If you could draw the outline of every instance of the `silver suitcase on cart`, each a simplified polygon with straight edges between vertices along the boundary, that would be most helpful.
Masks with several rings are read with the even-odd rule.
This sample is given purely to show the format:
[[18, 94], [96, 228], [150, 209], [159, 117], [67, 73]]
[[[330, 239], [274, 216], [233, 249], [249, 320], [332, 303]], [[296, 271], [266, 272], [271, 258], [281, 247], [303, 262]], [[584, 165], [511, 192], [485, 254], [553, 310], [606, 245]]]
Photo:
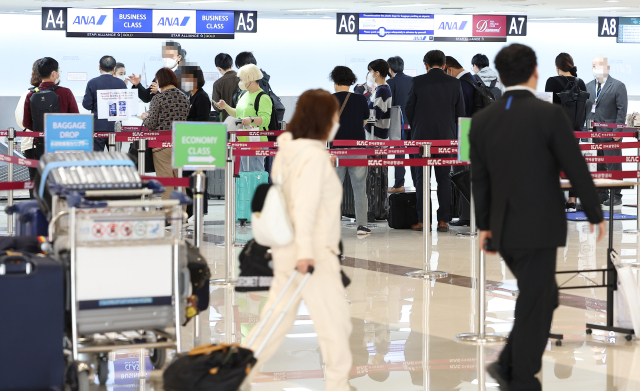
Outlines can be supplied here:
[[225, 170], [212, 170], [206, 172], [207, 180], [207, 189], [209, 198], [215, 198], [220, 199], [225, 196]]

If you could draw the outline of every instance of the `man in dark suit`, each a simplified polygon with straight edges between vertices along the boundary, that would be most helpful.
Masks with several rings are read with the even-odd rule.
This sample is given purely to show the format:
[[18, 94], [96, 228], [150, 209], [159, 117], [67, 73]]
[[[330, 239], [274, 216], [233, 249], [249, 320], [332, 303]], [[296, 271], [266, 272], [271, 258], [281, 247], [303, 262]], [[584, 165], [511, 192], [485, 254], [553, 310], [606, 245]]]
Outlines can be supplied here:
[[[392, 96], [392, 106], [400, 106], [402, 112], [403, 126], [408, 124], [406, 113], [406, 104], [409, 96], [409, 92], [411, 88], [413, 77], [404, 74], [404, 62], [402, 58], [398, 56], [394, 56], [387, 60], [390, 68], [389, 73], [391, 77], [387, 82], [391, 90]], [[389, 193], [401, 192], [405, 190], [404, 188], [405, 166], [394, 167], [395, 173], [395, 182], [393, 188], [389, 190]], [[401, 130], [402, 140], [406, 140], [404, 128]], [[404, 159], [406, 155], [395, 155], [395, 159]], [[415, 170], [410, 171], [415, 182]]]
[[[450, 56], [446, 56], [446, 61], [445, 72], [449, 75], [456, 78], [461, 81], [461, 85], [465, 107], [465, 116], [470, 118], [473, 114], [475, 106], [475, 95], [476, 89], [473, 85], [477, 82], [474, 77], [470, 72], [465, 70], [459, 62], [454, 58]], [[458, 220], [449, 224], [452, 226], [470, 226], [470, 204], [460, 193], [459, 197], [460, 203], [460, 216]], [[468, 170], [468, 166], [453, 166], [453, 171], [456, 172], [464, 171]]]
[[[428, 73], [414, 78], [406, 108], [406, 112], [411, 128], [411, 140], [449, 140], [457, 138], [457, 118], [465, 115], [465, 109], [460, 81], [453, 77], [447, 75], [443, 70], [446, 59], [444, 53], [438, 50], [431, 50], [425, 56], [423, 60]], [[450, 166], [433, 166], [438, 186], [437, 192], [439, 204], [437, 215], [439, 232], [448, 232], [449, 228], [451, 196]], [[418, 231], [423, 229], [423, 212], [422, 207], [423, 187], [422, 178], [423, 170], [419, 168], [416, 172], [416, 180], [417, 210], [420, 222], [411, 228]], [[450, 157], [445, 154], [440, 157]]]
[[536, 54], [531, 48], [517, 43], [501, 49], [495, 60], [495, 65], [506, 88], [504, 96], [494, 104], [473, 115], [470, 133], [470, 154], [473, 189], [480, 243], [484, 246], [485, 240], [490, 239], [517, 279], [520, 293], [516, 303], [514, 326], [499, 360], [487, 368], [490, 375], [499, 382], [502, 391], [541, 390], [541, 385], [535, 375], [541, 369], [541, 360], [548, 338], [553, 313], [558, 304], [558, 291], [555, 274], [557, 248], [565, 245], [567, 230], [563, 192], [560, 186], [560, 172], [564, 172], [581, 199], [589, 221], [599, 229], [598, 240], [605, 236], [606, 227], [594, 184], [573, 132], [572, 125], [563, 108], [539, 100], [535, 95], [538, 78]]
[[[125, 82], [115, 77], [114, 73], [116, 65], [116, 60], [111, 56], [104, 56], [100, 59], [99, 66], [100, 76], [92, 79], [87, 83], [86, 89], [82, 104], [85, 109], [91, 111], [94, 116], [94, 132], [114, 132], [115, 121], [109, 121], [106, 119], [98, 119], [98, 107], [97, 90], [127, 89]], [[105, 138], [94, 138], [94, 151], [104, 151], [106, 145], [109, 139]]]
[[[606, 58], [598, 57], [593, 60], [592, 67], [595, 79], [588, 83], [586, 87], [590, 97], [586, 103], [587, 119], [591, 119], [597, 122], [625, 124], [628, 104], [628, 99], [626, 87], [623, 83], [609, 75], [610, 67]], [[599, 191], [601, 202], [602, 200], [607, 207], [611, 201], [616, 205], [622, 205], [622, 199], [621, 190], [614, 190], [614, 196], [610, 197], [607, 190]], [[598, 171], [618, 171], [622, 170], [622, 163], [598, 163]], [[598, 156], [622, 156], [622, 149], [597, 150]], [[593, 140], [600, 143], [617, 142], [621, 138], [602, 138]], [[611, 130], [604, 128], [595, 128], [593, 132], [606, 132]]]

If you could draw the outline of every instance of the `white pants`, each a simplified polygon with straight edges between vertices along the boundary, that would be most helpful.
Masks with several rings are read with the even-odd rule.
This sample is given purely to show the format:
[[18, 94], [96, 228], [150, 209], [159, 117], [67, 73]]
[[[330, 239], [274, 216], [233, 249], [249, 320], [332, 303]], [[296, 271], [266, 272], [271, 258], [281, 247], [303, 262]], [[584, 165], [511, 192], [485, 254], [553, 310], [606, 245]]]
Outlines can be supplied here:
[[[325, 391], [350, 391], [348, 377], [352, 364], [352, 359], [349, 341], [351, 331], [350, 312], [340, 274], [340, 266], [337, 256], [326, 250], [325, 255], [315, 260], [315, 270], [302, 290], [300, 295], [289, 310], [259, 356], [257, 364], [241, 389], [247, 390], [253, 376], [259, 369], [277, 350], [294, 324], [301, 298], [304, 300], [312, 319], [326, 367], [325, 372]], [[274, 277], [267, 302], [261, 312], [261, 320], [272, 306], [293, 272], [291, 259], [279, 262], [279, 253], [274, 250]], [[299, 285], [304, 276], [298, 275], [279, 304], [256, 340], [249, 348], [256, 351]], [[246, 340], [250, 340], [258, 327], [254, 327]]]

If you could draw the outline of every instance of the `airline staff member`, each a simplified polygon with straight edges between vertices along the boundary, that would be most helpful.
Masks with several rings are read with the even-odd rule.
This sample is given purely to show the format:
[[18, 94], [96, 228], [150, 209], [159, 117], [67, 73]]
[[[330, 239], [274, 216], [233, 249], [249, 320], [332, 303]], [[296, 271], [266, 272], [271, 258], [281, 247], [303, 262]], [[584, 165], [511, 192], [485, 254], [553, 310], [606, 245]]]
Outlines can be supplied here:
[[[181, 80], [182, 68], [186, 63], [186, 56], [187, 52], [181, 46], [178, 42], [172, 41], [167, 41], [162, 47], [163, 68], [169, 68], [175, 73], [178, 80]], [[159, 92], [158, 86], [155, 77], [150, 87], [146, 88], [140, 84], [141, 80], [141, 74], [137, 76], [133, 73], [129, 78], [132, 84], [132, 89], [137, 89], [139, 98], [145, 103], [151, 102], [153, 96]], [[185, 95], [189, 96], [190, 91], [184, 91]]]

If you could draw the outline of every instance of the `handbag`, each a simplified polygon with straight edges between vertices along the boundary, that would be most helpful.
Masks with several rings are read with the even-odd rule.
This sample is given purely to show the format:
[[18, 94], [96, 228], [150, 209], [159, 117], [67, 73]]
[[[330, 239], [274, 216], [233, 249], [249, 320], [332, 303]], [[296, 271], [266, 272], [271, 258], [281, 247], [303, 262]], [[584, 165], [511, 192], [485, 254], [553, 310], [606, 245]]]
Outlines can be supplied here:
[[252, 239], [245, 246], [239, 255], [240, 274], [237, 280], [235, 289], [237, 292], [264, 291], [270, 288], [273, 278], [273, 263], [271, 253], [268, 247], [262, 246]]
[[[252, 229], [256, 242], [263, 246], [270, 247], [280, 247], [285, 246], [293, 242], [294, 238], [294, 230], [289, 217], [285, 200], [282, 190], [282, 186], [291, 170], [289, 170], [283, 180], [280, 174], [273, 178], [273, 184], [268, 186], [262, 207], [258, 209], [254, 209], [251, 217]], [[288, 167], [295, 167], [295, 163], [300, 156], [311, 147], [310, 146], [299, 151]]]

